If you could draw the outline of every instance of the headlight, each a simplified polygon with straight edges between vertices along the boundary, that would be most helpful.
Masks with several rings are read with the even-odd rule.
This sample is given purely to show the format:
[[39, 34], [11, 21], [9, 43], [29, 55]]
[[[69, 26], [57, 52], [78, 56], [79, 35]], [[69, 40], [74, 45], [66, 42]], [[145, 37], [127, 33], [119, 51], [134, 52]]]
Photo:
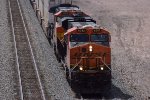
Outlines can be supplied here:
[[92, 46], [89, 46], [89, 51], [92, 52]]
[[83, 71], [83, 67], [81, 65], [79, 68], [80, 71]]
[[104, 70], [104, 67], [99, 68], [102, 70]]

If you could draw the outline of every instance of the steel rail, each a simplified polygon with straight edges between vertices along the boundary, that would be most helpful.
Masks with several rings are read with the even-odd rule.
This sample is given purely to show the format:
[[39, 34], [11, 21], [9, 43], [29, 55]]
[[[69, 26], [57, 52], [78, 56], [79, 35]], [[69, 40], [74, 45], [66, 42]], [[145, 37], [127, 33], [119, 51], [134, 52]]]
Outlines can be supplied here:
[[38, 79], [41, 91], [42, 92], [43, 100], [47, 100], [46, 99], [44, 92], [43, 87], [41, 83], [41, 81], [37, 67], [37, 66], [33, 52], [33, 51], [29, 38], [27, 31], [27, 30], [23, 16], [20, 5], [19, 1], [17, 0], [17, 4], [18, 2], [19, 9], [23, 23], [25, 30], [25, 31], [29, 45], [31, 52], [32, 57], [34, 64], [34, 65]]
[[[12, 4], [10, 2], [12, 1], [8, 0], [9, 5], [8, 5], [9, 7], [9, 11], [10, 15], [11, 25], [13, 36], [14, 43], [15, 49], [16, 62], [17, 66], [18, 76], [19, 79], [20, 93], [21, 100], [24, 100], [23, 88], [22, 84], [21, 73], [20, 68], [19, 57], [18, 53], [17, 44], [15, 33], [14, 21], [13, 20], [12, 9], [10, 4]], [[19, 8], [19, 10], [23, 24], [23, 26], [27, 39], [28, 45], [29, 43], [30, 52], [32, 56], [33, 64], [34, 62], [34, 67], [36, 71], [36, 73], [40, 87], [42, 94], [41, 92], [43, 100], [46, 100], [43, 88], [41, 82], [41, 81], [38, 70], [37, 66], [33, 52], [33, 51], [30, 41], [27, 30], [23, 16], [21, 9], [21, 7], [19, 1], [17, 0], [17, 4]]]
[[18, 53], [17, 48], [15, 35], [14, 28], [13, 22], [14, 24], [12, 17], [11, 7], [10, 4], [10, 0], [8, 0], [9, 6], [8, 4], [9, 8], [9, 11], [10, 15], [11, 25], [13, 36], [14, 43], [15, 49], [15, 53], [17, 66], [17, 70], [19, 75], [18, 74], [19, 78], [20, 91], [21, 95], [21, 100], [23, 100], [23, 93], [22, 88], [21, 77], [19, 68], [19, 64]]

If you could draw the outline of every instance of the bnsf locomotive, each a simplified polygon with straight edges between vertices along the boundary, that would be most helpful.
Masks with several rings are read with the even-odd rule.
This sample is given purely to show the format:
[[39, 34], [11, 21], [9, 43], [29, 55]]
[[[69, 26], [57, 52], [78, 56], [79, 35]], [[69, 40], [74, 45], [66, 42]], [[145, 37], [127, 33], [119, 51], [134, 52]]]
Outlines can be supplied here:
[[48, 31], [50, 40], [53, 41], [54, 50], [57, 57], [58, 61], [62, 63], [65, 70], [66, 75], [67, 79], [69, 79], [71, 83], [75, 82], [79, 83], [93, 81], [91, 82], [110, 84], [111, 82], [111, 51], [110, 44], [111, 40], [110, 33], [103, 28], [96, 24], [96, 21], [94, 20], [89, 16], [80, 10], [78, 6], [76, 6], [68, 4], [60, 4], [60, 5], [53, 7], [50, 9], [50, 13], [53, 13], [54, 17], [54, 23], [50, 23]]

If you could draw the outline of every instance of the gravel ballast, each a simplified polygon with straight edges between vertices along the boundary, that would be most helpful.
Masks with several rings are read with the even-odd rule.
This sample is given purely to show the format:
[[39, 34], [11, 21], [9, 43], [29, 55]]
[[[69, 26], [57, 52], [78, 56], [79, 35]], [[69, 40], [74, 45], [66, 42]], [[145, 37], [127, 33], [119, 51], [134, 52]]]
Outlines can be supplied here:
[[[149, 64], [150, 55], [149, 54], [149, 42], [148, 44], [149, 38], [148, 30], [149, 22], [149, 16], [148, 11], [150, 10], [148, 7], [149, 0], [144, 0], [141, 4], [140, 0], [136, 0], [129, 3], [129, 0], [123, 1], [125, 0], [118, 0], [114, 2], [113, 0], [106, 1], [104, 0], [98, 1], [100, 0], [96, 0], [90, 1], [92, 0], [81, 1], [75, 0], [74, 3], [80, 6], [82, 10], [86, 12], [95, 19], [96, 19], [97, 23], [106, 28], [112, 33], [112, 41], [111, 45], [112, 49], [112, 62], [113, 84], [113, 93], [109, 99], [148, 99], [150, 93], [150, 89], [149, 82], [150, 84]], [[33, 43], [34, 48], [36, 57], [40, 72], [42, 76], [43, 84], [48, 96], [54, 95], [54, 98], [61, 99], [74, 99], [74, 94], [69, 87], [68, 83], [67, 83], [63, 72], [59, 66], [54, 55], [53, 50], [49, 45], [39, 24], [35, 16], [35, 14], [31, 8], [28, 1], [21, 0], [22, 5], [25, 13]]]
[[54, 54], [53, 48], [50, 45], [41, 27], [39, 22], [36, 17], [35, 13], [32, 8], [30, 4], [29, 0], [20, 0], [21, 6], [22, 6], [25, 17], [27, 23], [28, 29], [30, 33], [29, 32], [30, 39], [32, 42], [32, 46], [34, 53], [36, 61], [40, 74], [42, 82], [46, 96], [47, 99], [49, 100], [50, 98], [54, 99], [65, 100], [69, 100], [73, 99], [75, 95], [71, 90], [65, 77], [64, 72], [60, 66], [60, 64], [58, 63]]
[[[150, 36], [149, 32], [150, 20], [149, 8], [150, 2], [149, 0], [133, 0], [135, 1], [127, 0], [73, 0], [75, 4], [79, 5], [81, 9], [94, 18], [100, 26], [107, 28], [111, 32], [112, 40], [111, 44], [112, 52], [112, 65], [113, 83], [112, 94], [109, 99], [118, 100], [122, 99], [141, 100], [147, 100], [150, 96], [150, 66]], [[72, 100], [76, 99], [74, 94], [67, 82], [64, 74], [64, 70], [60, 67], [61, 65], [57, 61], [53, 49], [48, 42], [39, 22], [36, 17], [29, 0], [20, 0], [21, 5], [24, 13], [26, 22], [28, 27], [29, 35], [40, 75], [44, 89], [47, 100], [53, 99], [64, 100]], [[17, 77], [15, 73], [16, 68], [15, 59], [14, 43], [13, 40], [10, 23], [8, 19], [8, 11], [7, 7], [8, 5], [7, 0], [0, 0], [0, 62], [0, 100], [14, 100], [17, 94], [14, 86], [16, 86], [15, 78]]]
[[[107, 28], [111, 33], [112, 39], [111, 45], [112, 51], [112, 64], [113, 80], [113, 84], [117, 87], [118, 87], [126, 94], [128, 94], [133, 97], [129, 98], [131, 99], [138, 100], [147, 100], [150, 96], [150, 42], [150, 36], [149, 32], [150, 20], [150, 13], [149, 15], [150, 7], [149, 8], [150, 1], [148, 0], [133, 0], [135, 1], [127, 0], [83, 0], [85, 1], [79, 0], [75, 0], [74, 4], [76, 4], [80, 6], [80, 8], [95, 19], [96, 19], [97, 23], [103, 27]], [[115, 94], [113, 94], [115, 99]], [[116, 98], [118, 98], [117, 95]]]
[[14, 95], [17, 94], [13, 91], [15, 90], [14, 87], [15, 83], [14, 81], [14, 77], [13, 77], [15, 72], [14, 71], [15, 65], [15, 61], [14, 57], [15, 55], [14, 48], [14, 44], [12, 34], [10, 29], [10, 25], [8, 19], [8, 13], [9, 13], [7, 0], [0, 0], [0, 100], [12, 100], [14, 99]]

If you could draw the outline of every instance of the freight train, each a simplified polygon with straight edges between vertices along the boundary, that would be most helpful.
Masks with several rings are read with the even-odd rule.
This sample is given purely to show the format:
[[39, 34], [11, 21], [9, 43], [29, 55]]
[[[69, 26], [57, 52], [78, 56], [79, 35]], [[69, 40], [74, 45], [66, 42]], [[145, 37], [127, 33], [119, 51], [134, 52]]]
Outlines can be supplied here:
[[54, 14], [54, 19], [53, 28], [51, 25], [49, 29], [50, 33], [49, 38], [52, 39], [55, 53], [58, 59], [63, 65], [65, 69], [66, 77], [72, 82], [79, 82], [79, 83], [92, 80], [97, 83], [107, 82], [110, 83], [111, 81], [111, 53], [110, 42], [111, 40], [110, 33], [95, 23], [97, 22], [88, 15], [81, 11], [78, 6], [67, 4], [60, 4], [60, 5], [52, 7], [49, 12]]
[[47, 22], [48, 23], [47, 32], [47, 37], [52, 44], [54, 49], [55, 54], [59, 62], [61, 63], [65, 70], [65, 74], [67, 79], [68, 79], [70, 84], [81, 84], [96, 83], [96, 85], [107, 84], [108, 87], [111, 87], [111, 50], [110, 46], [111, 38], [110, 33], [105, 29], [96, 24], [96, 21], [87, 14], [80, 10], [78, 6], [70, 4], [60, 4], [52, 7], [49, 7], [49, 15], [53, 15], [53, 22], [52, 20]]

